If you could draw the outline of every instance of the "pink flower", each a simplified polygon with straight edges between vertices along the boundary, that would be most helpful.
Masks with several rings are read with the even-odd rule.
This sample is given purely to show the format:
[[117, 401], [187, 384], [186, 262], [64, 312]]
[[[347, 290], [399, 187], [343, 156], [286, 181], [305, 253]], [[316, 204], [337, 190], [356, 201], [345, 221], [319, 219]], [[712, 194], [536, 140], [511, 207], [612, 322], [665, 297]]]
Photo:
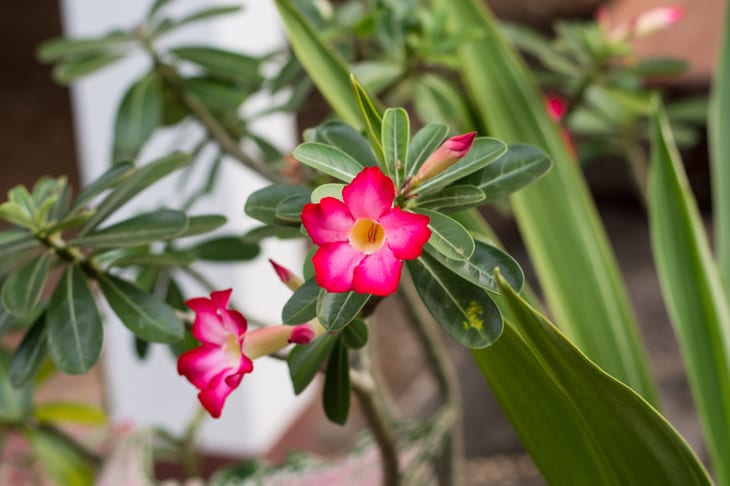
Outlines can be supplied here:
[[288, 287], [293, 291], [297, 290], [302, 284], [303, 286], [303, 281], [287, 268], [279, 264], [272, 259], [269, 259], [269, 261], [280, 280]]
[[376, 167], [367, 167], [354, 178], [342, 191], [343, 201], [330, 197], [325, 197], [318, 203], [305, 205], [301, 216], [303, 224], [315, 244], [320, 246], [313, 258], [316, 282], [322, 287], [331, 292], [355, 291], [383, 296], [393, 293], [397, 288], [400, 278], [403, 260], [417, 259], [431, 234], [427, 226], [429, 221], [427, 216], [407, 212], [393, 206], [396, 192], [393, 182]]
[[238, 387], [244, 375], [253, 371], [253, 359], [279, 350], [291, 343], [307, 344], [323, 331], [321, 325], [317, 326], [308, 323], [297, 326], [278, 325], [264, 327], [247, 334], [247, 322], [243, 315], [237, 311], [227, 309], [232, 289], [211, 292], [210, 299], [202, 297], [190, 299], [185, 304], [196, 313], [192, 331], [193, 336], [201, 342], [200, 346], [184, 353], [178, 358], [178, 373], [185, 376], [200, 391], [198, 397], [204, 408], [216, 419], [220, 416], [225, 400], [232, 391]]

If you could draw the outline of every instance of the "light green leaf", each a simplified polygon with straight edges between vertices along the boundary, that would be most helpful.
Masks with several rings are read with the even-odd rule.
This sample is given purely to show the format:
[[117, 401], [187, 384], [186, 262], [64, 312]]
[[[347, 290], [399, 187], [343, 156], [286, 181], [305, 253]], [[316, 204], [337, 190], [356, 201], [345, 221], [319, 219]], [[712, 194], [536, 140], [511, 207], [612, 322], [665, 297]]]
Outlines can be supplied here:
[[472, 115], [464, 97], [453, 84], [433, 74], [427, 74], [415, 80], [413, 98], [414, 108], [420, 119], [444, 124], [459, 132], [464, 131], [474, 125]]
[[33, 413], [36, 419], [43, 423], [69, 423], [100, 426], [107, 423], [107, 417], [103, 410], [99, 408], [85, 403], [64, 401], [55, 401], [39, 404], [34, 408]]
[[61, 84], [69, 84], [78, 79], [108, 66], [123, 58], [124, 54], [120, 54], [105, 52], [91, 52], [80, 56], [71, 58], [64, 60], [57, 64], [53, 70], [53, 77], [55, 81]]
[[351, 67], [353, 75], [367, 88], [374, 93], [379, 93], [393, 84], [403, 76], [403, 68], [400, 64], [389, 61], [373, 60], [365, 60], [352, 65]]
[[95, 248], [112, 248], [131, 247], [145, 245], [157, 241], [173, 239], [184, 231], [187, 225], [187, 218], [184, 212], [162, 208], [152, 212], [142, 214], [104, 228], [93, 231], [80, 238], [73, 239], [70, 243], [76, 246], [83, 246]]
[[311, 195], [310, 199], [312, 203], [319, 203], [323, 198], [328, 197], [332, 197], [341, 201], [343, 200], [342, 195], [342, 191], [345, 186], [344, 184], [328, 183], [329, 184], [324, 184], [315, 188]]
[[108, 51], [110, 48], [115, 49], [126, 46], [135, 40], [129, 33], [123, 32], [112, 32], [104, 36], [95, 38], [79, 39], [73, 39], [59, 38], [51, 39], [42, 43], [36, 52], [36, 56], [40, 62], [47, 63], [54, 62], [66, 57], [71, 58], [75, 58]]
[[426, 247], [447, 257], [456, 260], [466, 260], [473, 254], [475, 246], [474, 240], [468, 231], [459, 223], [453, 219], [441, 213], [423, 208], [416, 208], [413, 212], [428, 216], [430, 220], [428, 226], [432, 233]]
[[335, 147], [316, 142], [305, 142], [297, 147], [293, 152], [293, 156], [302, 163], [319, 171], [343, 181], [349, 183], [357, 174], [363, 170], [364, 166], [348, 154]]
[[448, 126], [434, 123], [429, 123], [418, 131], [414, 136], [411, 142], [408, 153], [407, 172], [407, 177], [413, 177], [430, 155], [443, 143], [449, 131]]
[[382, 129], [382, 111], [370, 97], [364, 87], [355, 78], [351, 73], [350, 78], [351, 85], [354, 91], [361, 118], [365, 128], [365, 131], [375, 152], [376, 157], [379, 163], [378, 165], [385, 174], [391, 176], [390, 167], [385, 163], [384, 154], [384, 150], [381, 139]]
[[337, 336], [329, 334], [323, 334], [310, 343], [305, 345], [296, 345], [289, 353], [287, 357], [287, 362], [294, 391], [297, 395], [303, 391], [311, 382], [322, 368], [323, 364], [331, 354], [333, 347], [338, 340]]
[[24, 317], [29, 315], [39, 304], [42, 292], [49, 275], [51, 263], [54, 259], [54, 254], [48, 251], [32, 259], [32, 260], [10, 275], [5, 282], [2, 289], [2, 300], [5, 308], [17, 317]]
[[112, 309], [122, 322], [126, 326], [137, 336], [148, 341], [170, 343], [183, 339], [184, 326], [175, 313], [169, 306], [135, 286], [123, 280], [110, 276], [102, 276], [99, 280], [103, 294]]
[[332, 332], [340, 330], [350, 323], [359, 313], [370, 298], [370, 294], [362, 294], [355, 292], [346, 292], [336, 293], [327, 291], [323, 289], [320, 292], [316, 308], [316, 314], [322, 324], [328, 331]]
[[22, 206], [12, 201], [6, 201], [0, 205], [0, 218], [14, 225], [34, 230], [36, 229], [36, 225], [33, 216], [26, 211]]
[[685, 362], [692, 391], [719, 484], [730, 484], [730, 465], [726, 460], [730, 455], [730, 307], [724, 292], [703, 223], [671, 134], [669, 123], [660, 106], [652, 122], [652, 155], [649, 182], [649, 210], [652, 245], [664, 298], [675, 329]]
[[503, 327], [502, 317], [498, 308], [483, 289], [472, 284], [449, 271], [429, 255], [423, 254], [418, 259], [408, 261], [407, 265], [415, 287], [421, 299], [431, 314], [446, 332], [455, 340], [464, 346], [474, 349], [483, 348], [490, 345], [499, 338]]
[[163, 89], [162, 78], [154, 71], [149, 73], [131, 85], [125, 94], [117, 110], [115, 122], [112, 156], [113, 162], [136, 158], [144, 145], [161, 123], [163, 102]]
[[408, 150], [410, 134], [410, 123], [407, 112], [402, 108], [387, 108], [383, 116], [381, 139], [384, 152], [384, 160], [394, 178], [394, 183], [397, 189], [400, 186], [404, 179], [408, 154]]
[[102, 349], [103, 335], [102, 320], [95, 303], [94, 297], [89, 288], [86, 277], [77, 265], [69, 265], [63, 275], [51, 298], [46, 316], [48, 349], [54, 362], [59, 369], [71, 374], [81, 374], [89, 370], [97, 361]]

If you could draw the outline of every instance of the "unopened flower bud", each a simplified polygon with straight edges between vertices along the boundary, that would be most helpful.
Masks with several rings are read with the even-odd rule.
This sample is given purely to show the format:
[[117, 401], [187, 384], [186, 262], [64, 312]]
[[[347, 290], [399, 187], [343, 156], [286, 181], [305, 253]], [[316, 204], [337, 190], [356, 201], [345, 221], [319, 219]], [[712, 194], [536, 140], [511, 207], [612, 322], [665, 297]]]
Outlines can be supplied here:
[[413, 190], [425, 181], [433, 177], [447, 169], [463, 158], [470, 150], [476, 136], [476, 132], [469, 132], [464, 134], [453, 137], [447, 140], [435, 151], [431, 154], [423, 164], [414, 178], [409, 181], [407, 189]]
[[303, 281], [292, 272], [285, 267], [277, 263], [273, 260], [269, 258], [269, 261], [273, 267], [277, 275], [283, 283], [293, 291], [295, 291], [303, 285]]
[[278, 325], [266, 326], [255, 330], [247, 334], [243, 343], [242, 350], [243, 354], [251, 360], [274, 353], [293, 343], [298, 344], [307, 344], [325, 331], [321, 324], [316, 320], [295, 326], [287, 325]]

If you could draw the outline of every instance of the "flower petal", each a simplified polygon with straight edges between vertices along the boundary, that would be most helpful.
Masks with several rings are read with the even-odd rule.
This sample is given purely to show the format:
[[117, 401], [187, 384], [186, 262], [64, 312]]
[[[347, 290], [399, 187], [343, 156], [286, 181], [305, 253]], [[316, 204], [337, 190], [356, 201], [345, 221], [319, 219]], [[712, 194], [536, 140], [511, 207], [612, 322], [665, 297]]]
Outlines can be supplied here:
[[232, 288], [227, 289], [219, 291], [215, 291], [210, 294], [211, 300], [218, 309], [227, 309], [230, 298], [232, 292]]
[[319, 286], [331, 292], [342, 292], [352, 290], [353, 286], [353, 273], [356, 266], [361, 262], [365, 255], [361, 252], [352, 247], [349, 243], [333, 243], [322, 246], [317, 250], [312, 259], [315, 270], [315, 280]]
[[325, 197], [317, 204], [309, 203], [304, 206], [301, 216], [302, 223], [316, 245], [323, 245], [329, 243], [339, 242], [348, 240], [348, 233], [354, 223], [354, 219], [343, 202], [331, 197]]
[[223, 309], [220, 312], [221, 325], [230, 333], [238, 337], [239, 337], [246, 333], [247, 327], [247, 322], [244, 316], [239, 311]]
[[377, 220], [380, 216], [392, 207], [395, 196], [395, 187], [392, 181], [378, 167], [367, 167], [356, 176], [342, 191], [343, 199], [352, 216], [356, 219], [364, 218]]
[[355, 269], [353, 279], [353, 286], [355, 291], [362, 293], [369, 293], [380, 296], [386, 296], [396, 291], [400, 280], [402, 265], [402, 261], [397, 258], [389, 248], [383, 247], [381, 250], [365, 257], [362, 261]]
[[192, 328], [192, 334], [199, 342], [217, 345], [222, 345], [230, 335], [232, 333], [223, 324], [219, 314], [219, 310], [211, 299], [203, 298], [194, 298], [185, 302], [188, 307], [196, 313], [194, 322]]
[[203, 406], [210, 414], [214, 418], [219, 418], [221, 414], [223, 406], [227, 397], [235, 388], [228, 385], [225, 375], [222, 374], [215, 377], [215, 379], [211, 382], [209, 387], [201, 391], [198, 395], [199, 400]]
[[386, 238], [386, 244], [397, 258], [404, 260], [409, 260], [417, 258], [421, 253], [423, 247], [429, 239], [431, 235], [431, 231], [428, 227], [429, 219], [427, 216], [408, 212], [396, 207], [385, 215], [381, 217], [380, 222], [385, 230]]
[[237, 371], [241, 366], [242, 357], [238, 359], [232, 359], [231, 355], [226, 353], [221, 347], [210, 345], [204, 345], [183, 353], [178, 359], [177, 367], [178, 373], [184, 376], [196, 387], [202, 390], [208, 387], [211, 380], [216, 376], [222, 373], [227, 374]]

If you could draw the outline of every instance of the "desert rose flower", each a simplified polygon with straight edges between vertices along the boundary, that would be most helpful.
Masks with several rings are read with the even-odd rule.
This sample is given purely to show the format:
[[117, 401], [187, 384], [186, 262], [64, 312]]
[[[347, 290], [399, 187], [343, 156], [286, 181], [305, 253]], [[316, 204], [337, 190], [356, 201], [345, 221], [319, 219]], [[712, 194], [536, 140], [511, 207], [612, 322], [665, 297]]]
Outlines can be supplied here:
[[215, 418], [219, 417], [226, 399], [233, 390], [238, 387], [244, 375], [253, 371], [253, 360], [258, 357], [270, 354], [292, 343], [303, 344], [309, 343], [324, 330], [318, 323], [308, 323], [295, 326], [281, 325], [269, 326], [247, 333], [247, 321], [241, 313], [227, 308], [232, 289], [211, 292], [210, 298], [201, 297], [190, 299], [185, 304], [196, 313], [191, 333], [202, 345], [184, 353], [178, 358], [178, 373], [184, 376], [199, 390], [198, 398], [205, 409]]
[[428, 225], [429, 220], [427, 216], [411, 213], [393, 206], [396, 194], [393, 182], [376, 167], [367, 167], [354, 178], [342, 191], [342, 201], [332, 197], [325, 197], [319, 202], [305, 205], [301, 217], [304, 227], [318, 248], [313, 257], [316, 283], [330, 292], [354, 291], [384, 296], [391, 294], [398, 288], [403, 260], [417, 259], [431, 234]]

